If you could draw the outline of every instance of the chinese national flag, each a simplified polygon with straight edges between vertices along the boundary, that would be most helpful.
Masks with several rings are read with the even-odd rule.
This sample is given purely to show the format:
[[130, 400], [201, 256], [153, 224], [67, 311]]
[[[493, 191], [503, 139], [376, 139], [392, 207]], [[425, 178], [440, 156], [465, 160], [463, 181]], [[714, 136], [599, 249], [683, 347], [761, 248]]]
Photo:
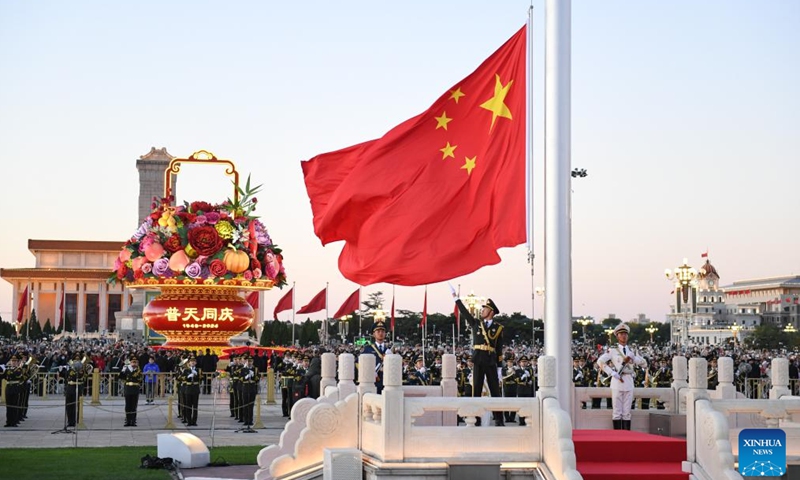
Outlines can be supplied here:
[[307, 192], [311, 202], [315, 232], [323, 244], [344, 240], [345, 244], [339, 258], [339, 269], [345, 277], [362, 285], [384, 282], [409, 286], [433, 283], [471, 273], [483, 266], [499, 263], [498, 248], [515, 246], [525, 242], [526, 114], [526, 30], [525, 26], [471, 74], [439, 97], [427, 111], [398, 125], [381, 138], [315, 157], [302, 163]]
[[332, 318], [340, 318], [353, 312], [359, 310], [360, 300], [360, 288], [351, 294], [337, 311]]
[[276, 321], [278, 313], [283, 311], [293, 309], [293, 289], [290, 289], [279, 301], [275, 307], [273, 315]]
[[302, 314], [313, 313], [325, 309], [327, 305], [326, 300], [327, 287], [326, 287], [321, 291], [306, 305], [297, 311], [297, 313]]
[[28, 301], [28, 287], [26, 286], [19, 300], [18, 307], [17, 323], [22, 323], [23, 318]]
[[454, 307], [454, 313], [456, 324], [456, 331], [460, 333], [460, 312], [458, 308], [458, 307], [457, 303]]

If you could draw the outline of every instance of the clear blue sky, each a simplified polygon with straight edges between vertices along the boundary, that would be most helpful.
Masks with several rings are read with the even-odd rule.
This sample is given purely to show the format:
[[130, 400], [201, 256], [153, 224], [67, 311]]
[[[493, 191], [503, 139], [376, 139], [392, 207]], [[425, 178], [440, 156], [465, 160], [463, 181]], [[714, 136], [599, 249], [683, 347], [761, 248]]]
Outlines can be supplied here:
[[[525, 22], [528, 2], [426, 1], [388, 2], [47, 1], [31, 2], [0, 0], [0, 225], [0, 267], [32, 267], [27, 238], [126, 240], [136, 228], [138, 183], [134, 160], [156, 145], [182, 158], [202, 148], [235, 161], [240, 170], [267, 185], [258, 207], [271, 235], [285, 250], [289, 281], [297, 281], [297, 301], [301, 306], [330, 281], [331, 314], [356, 286], [339, 275], [336, 265], [341, 243], [323, 248], [314, 234], [299, 161], [379, 136], [398, 123], [425, 110], [434, 99], [473, 70]], [[572, 116], [572, 164], [589, 171], [589, 177], [573, 181], [573, 294], [575, 315], [632, 317], [641, 312], [662, 321], [672, 298], [663, 271], [688, 257], [696, 267], [707, 248], [724, 284], [745, 278], [800, 273], [798, 168], [800, 161], [800, 3], [788, 0], [573, 1]], [[503, 262], [452, 282], [467, 292], [491, 296], [503, 310], [532, 314], [531, 287], [543, 285], [542, 173], [544, 1], [535, 1], [536, 201], [536, 269], [533, 281], [524, 246], [502, 251]], [[185, 170], [178, 190], [181, 199], [221, 200], [230, 193], [224, 177]], [[445, 284], [429, 286], [429, 310], [449, 313], [453, 307]], [[397, 308], [420, 311], [422, 307], [422, 288], [397, 288]], [[14, 307], [9, 284], [0, 281], [0, 314], [8, 321]], [[390, 302], [390, 285], [366, 286], [365, 295], [382, 289]], [[282, 292], [267, 294], [266, 310], [271, 311]], [[534, 315], [541, 316], [542, 302], [537, 298]]]

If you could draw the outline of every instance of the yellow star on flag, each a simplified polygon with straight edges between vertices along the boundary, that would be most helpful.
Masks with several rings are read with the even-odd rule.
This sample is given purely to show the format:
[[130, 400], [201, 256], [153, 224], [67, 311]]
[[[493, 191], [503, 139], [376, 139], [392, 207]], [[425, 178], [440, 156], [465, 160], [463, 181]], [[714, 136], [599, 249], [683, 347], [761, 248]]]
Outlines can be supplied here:
[[437, 124], [436, 129], [443, 128], [447, 131], [447, 124], [453, 119], [447, 117], [445, 112], [444, 111], [440, 117], [433, 117], [437, 120]]
[[443, 153], [442, 159], [449, 157], [455, 158], [454, 155], [454, 151], [457, 147], [457, 145], [452, 145], [448, 142], [447, 141], [447, 145], [443, 148], [439, 150]]
[[450, 99], [454, 100], [456, 104], [458, 103], [459, 99], [465, 95], [460, 89], [460, 87], [450, 92], [451, 94]]
[[479, 106], [493, 113], [490, 131], [491, 131], [495, 123], [497, 117], [512, 119], [512, 115], [508, 107], [504, 102], [510, 88], [513, 83], [513, 79], [504, 86], [501, 81], [499, 75], [496, 74], [496, 80], [494, 92], [494, 96]]
[[465, 156], [465, 164], [460, 168], [467, 170], [468, 175], [470, 175], [472, 170], [475, 168], [476, 158], [476, 156], [475, 156], [471, 158]]

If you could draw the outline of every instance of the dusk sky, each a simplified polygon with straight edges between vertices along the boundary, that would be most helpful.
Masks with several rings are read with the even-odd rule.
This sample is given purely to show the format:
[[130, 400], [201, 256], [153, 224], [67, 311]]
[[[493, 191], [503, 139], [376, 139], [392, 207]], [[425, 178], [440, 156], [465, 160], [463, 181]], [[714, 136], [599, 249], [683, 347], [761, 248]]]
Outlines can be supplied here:
[[[27, 239], [127, 240], [137, 227], [138, 176], [134, 161], [155, 146], [183, 158], [202, 148], [235, 162], [241, 173], [264, 185], [257, 210], [276, 243], [284, 249], [288, 280], [296, 283], [298, 309], [329, 282], [331, 315], [357, 286], [342, 277], [336, 266], [342, 243], [322, 247], [313, 231], [311, 211], [299, 161], [378, 137], [396, 125], [426, 110], [434, 100], [471, 72], [526, 22], [528, 1], [285, 2], [151, 1], [0, 1], [0, 205], [0, 267], [33, 267], [35, 258], [27, 251]], [[603, 319], [611, 313], [627, 321], [640, 313], [663, 322], [673, 297], [663, 269], [679, 266], [685, 256], [698, 269], [707, 250], [724, 286], [738, 280], [800, 273], [800, 188], [800, 1], [678, 0], [575, 0], [572, 9], [572, 167], [587, 169], [588, 177], [573, 180], [572, 217], [573, 313]], [[525, 245], [501, 251], [502, 263], [451, 281], [463, 292], [492, 297], [502, 311], [542, 317], [543, 299], [532, 300], [533, 287], [544, 286], [543, 215], [544, 0], [534, 1], [534, 155], [535, 267], [533, 279]], [[221, 201], [231, 194], [230, 181], [219, 171], [184, 168], [179, 178], [178, 199]], [[452, 302], [446, 282], [428, 286], [429, 312], [452, 313]], [[423, 287], [397, 287], [397, 309], [422, 310]], [[0, 317], [10, 321], [16, 303], [9, 283], [0, 281]], [[381, 290], [389, 308], [392, 286], [379, 284], [365, 287], [362, 298]], [[267, 319], [283, 291], [266, 294]]]

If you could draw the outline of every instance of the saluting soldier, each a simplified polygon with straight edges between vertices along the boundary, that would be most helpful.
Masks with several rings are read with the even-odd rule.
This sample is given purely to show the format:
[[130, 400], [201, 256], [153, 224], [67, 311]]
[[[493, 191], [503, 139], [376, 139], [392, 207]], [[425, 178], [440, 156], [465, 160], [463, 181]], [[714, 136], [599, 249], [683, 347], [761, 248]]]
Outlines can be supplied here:
[[[493, 320], [494, 316], [501, 313], [493, 300], [489, 299], [482, 307], [479, 319], [474, 318], [453, 289], [452, 294], [456, 301], [461, 317], [467, 320], [471, 327], [474, 350], [473, 355], [474, 368], [473, 373], [473, 396], [481, 396], [485, 378], [491, 397], [500, 397], [501, 395], [497, 368], [498, 362], [501, 362], [504, 342], [503, 337], [503, 326]], [[505, 426], [502, 412], [493, 412], [496, 426]]]
[[143, 378], [143, 373], [139, 366], [139, 360], [135, 355], [131, 355], [130, 359], [130, 363], [123, 368], [120, 374], [120, 378], [123, 382], [123, 391], [125, 399], [125, 427], [135, 427], [137, 418], [138, 400]]
[[243, 403], [242, 394], [242, 383], [243, 369], [245, 365], [244, 354], [243, 354], [236, 357], [236, 367], [231, 378], [233, 388], [234, 402], [234, 415], [236, 420], [240, 423], [244, 422], [242, 407]]
[[243, 422], [246, 427], [244, 431], [248, 433], [255, 432], [252, 428], [254, 407], [258, 388], [259, 373], [257, 368], [253, 365], [254, 361], [253, 356], [245, 355], [245, 363], [240, 372], [242, 380], [242, 414]]
[[16, 355], [12, 355], [3, 375], [6, 381], [6, 422], [5, 427], [19, 427], [20, 418], [20, 398], [24, 376], [22, 370], [19, 365], [19, 357]]
[[430, 381], [430, 385], [435, 385], [437, 386], [441, 384], [442, 376], [442, 357], [439, 355], [437, 355], [434, 360], [434, 364], [428, 369]]
[[185, 387], [186, 417], [184, 418], [187, 426], [197, 426], [197, 420], [199, 404], [200, 386], [200, 372], [196, 366], [196, 358], [192, 355], [188, 361], [188, 366], [182, 371], [182, 377]]
[[183, 424], [187, 423], [185, 395], [186, 386], [183, 377], [183, 370], [188, 362], [188, 356], [182, 355], [180, 361], [174, 366], [174, 376], [178, 399], [178, 411], [177, 415], [181, 420]]
[[238, 357], [231, 353], [229, 364], [226, 368], [226, 372], [228, 373], [228, 383], [229, 403], [230, 417], [235, 418], [237, 414], [236, 401], [234, 386], [234, 379], [238, 372], [239, 367], [238, 362]]
[[[526, 355], [522, 355], [519, 359], [519, 367], [515, 372], [515, 378], [517, 385], [517, 396], [525, 398], [535, 396], [535, 373], [533, 369], [530, 365], [528, 357]], [[526, 421], [524, 417], [520, 417], [519, 422], [519, 426], [526, 426]]]
[[708, 389], [712, 390], [716, 388], [719, 382], [718, 372], [717, 365], [717, 360], [714, 356], [711, 360], [709, 364], [708, 383]]

